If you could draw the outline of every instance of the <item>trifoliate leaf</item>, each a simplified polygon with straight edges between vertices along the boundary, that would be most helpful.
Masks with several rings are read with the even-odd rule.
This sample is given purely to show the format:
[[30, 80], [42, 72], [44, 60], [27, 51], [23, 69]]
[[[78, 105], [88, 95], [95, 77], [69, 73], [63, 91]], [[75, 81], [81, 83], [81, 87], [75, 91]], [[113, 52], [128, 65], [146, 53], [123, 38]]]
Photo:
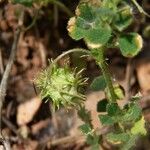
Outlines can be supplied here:
[[[77, 16], [70, 19], [68, 23], [68, 28], [69, 34], [73, 39], [78, 40], [82, 39], [82, 37], [90, 48], [98, 48], [107, 43], [111, 36], [112, 31], [107, 22], [101, 21], [103, 14], [104, 10], [100, 11], [101, 8], [95, 6], [91, 6], [87, 4], [83, 3], [85, 4], [81, 4], [77, 7], [76, 14]], [[100, 13], [102, 15], [96, 15]]]
[[98, 76], [100, 77], [96, 77], [93, 81], [90, 86], [90, 88], [94, 91], [104, 90], [106, 88], [106, 84], [105, 80], [103, 76]]
[[106, 99], [102, 99], [104, 100], [100, 100], [97, 104], [97, 112], [106, 112], [106, 107], [108, 103], [108, 100]]
[[126, 57], [132, 57], [138, 54], [140, 51], [142, 47], [143, 43], [143, 41], [140, 35], [136, 33], [128, 33], [130, 34], [121, 35], [119, 39], [119, 45], [122, 55]]
[[135, 123], [133, 127], [131, 129], [131, 133], [134, 135], [146, 135], [147, 132], [145, 128], [145, 121], [143, 115], [142, 118], [136, 122]]
[[127, 133], [118, 133], [120, 134], [114, 133], [109, 133], [108, 135], [107, 133], [106, 139], [110, 142], [114, 144], [121, 144], [128, 141], [130, 137], [131, 136]]

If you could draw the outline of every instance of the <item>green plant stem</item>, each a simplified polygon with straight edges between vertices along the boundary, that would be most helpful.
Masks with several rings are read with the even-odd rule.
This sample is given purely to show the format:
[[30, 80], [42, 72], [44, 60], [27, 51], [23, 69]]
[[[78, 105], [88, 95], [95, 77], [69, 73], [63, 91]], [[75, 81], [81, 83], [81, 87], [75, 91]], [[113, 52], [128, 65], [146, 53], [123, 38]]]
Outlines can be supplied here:
[[40, 10], [38, 8], [36, 11], [35, 9], [35, 14], [32, 21], [30, 25], [24, 28], [23, 31], [25, 31], [25, 32], [30, 29], [34, 26], [37, 20], [39, 13]]
[[105, 81], [107, 85], [107, 87], [109, 91], [111, 99], [109, 100], [112, 104], [112, 102], [116, 102], [116, 96], [114, 90], [113, 83], [112, 85], [111, 75], [108, 69], [108, 66], [105, 61], [104, 54], [104, 49], [97, 49], [98, 55], [97, 54], [98, 58], [98, 60], [96, 57], [97, 62], [100, 67], [102, 71], [102, 73], [104, 77]]
[[49, 2], [54, 4], [61, 8], [62, 10], [68, 14], [68, 16], [72, 17], [74, 14], [61, 2], [57, 0], [50, 0]]
[[53, 64], [55, 64], [61, 59], [65, 56], [71, 53], [78, 52], [87, 53], [85, 54], [90, 54], [90, 52], [88, 50], [80, 48], [74, 48], [76, 49], [71, 49], [63, 53], [56, 58], [52, 63]]

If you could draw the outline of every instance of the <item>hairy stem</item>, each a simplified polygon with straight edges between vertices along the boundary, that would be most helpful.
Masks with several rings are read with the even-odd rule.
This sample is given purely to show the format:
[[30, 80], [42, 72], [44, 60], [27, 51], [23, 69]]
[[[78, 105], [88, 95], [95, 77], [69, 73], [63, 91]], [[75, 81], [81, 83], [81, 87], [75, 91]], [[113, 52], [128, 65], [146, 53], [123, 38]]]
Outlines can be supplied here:
[[63, 53], [56, 58], [53, 62], [53, 63], [57, 63], [60, 59], [67, 55], [71, 53], [77, 52], [89, 54], [91, 53], [87, 50], [82, 48], [73, 48], [75, 49], [71, 49]]
[[105, 61], [104, 53], [104, 49], [96, 49], [96, 53], [95, 54], [97, 55], [94, 55], [95, 58], [102, 71], [103, 76], [104, 76], [105, 81], [107, 85], [108, 91], [109, 89], [110, 97], [111, 97], [109, 101], [112, 102], [116, 102], [116, 96], [114, 90], [113, 83], [112, 85], [111, 75], [109, 71], [108, 66]]

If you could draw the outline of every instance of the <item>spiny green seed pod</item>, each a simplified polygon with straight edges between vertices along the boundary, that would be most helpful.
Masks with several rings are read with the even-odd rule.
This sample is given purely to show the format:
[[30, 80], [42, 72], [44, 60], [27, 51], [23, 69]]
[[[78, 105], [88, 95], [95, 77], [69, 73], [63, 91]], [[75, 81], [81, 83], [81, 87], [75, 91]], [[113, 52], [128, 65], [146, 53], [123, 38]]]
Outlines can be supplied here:
[[67, 66], [66, 66], [63, 68], [59, 68], [58, 66], [54, 65], [53, 68], [48, 68], [40, 73], [39, 74], [35, 80], [35, 83], [40, 90], [40, 93], [42, 98], [46, 98], [47, 100], [51, 99], [54, 106], [54, 109], [57, 108], [59, 109], [61, 105], [62, 106], [69, 108], [73, 107], [77, 107], [81, 105], [85, 99], [85, 97], [81, 92], [81, 88], [86, 84], [87, 78], [82, 78], [81, 75], [81, 71], [77, 73], [75, 72], [77, 71], [72, 72], [70, 68]]

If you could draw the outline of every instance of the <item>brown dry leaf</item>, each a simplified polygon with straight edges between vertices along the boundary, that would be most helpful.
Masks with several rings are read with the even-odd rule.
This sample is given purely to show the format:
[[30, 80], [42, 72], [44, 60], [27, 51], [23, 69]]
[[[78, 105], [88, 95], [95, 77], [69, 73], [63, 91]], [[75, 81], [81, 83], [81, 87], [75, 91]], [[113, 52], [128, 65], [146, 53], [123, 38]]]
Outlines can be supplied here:
[[33, 98], [28, 101], [24, 103], [19, 105], [17, 109], [17, 124], [20, 125], [24, 125], [30, 122], [30, 120], [31, 122], [33, 118], [36, 113], [41, 105], [41, 101], [42, 102], [40, 98], [39, 97], [35, 97]]
[[19, 144], [15, 144], [12, 146], [12, 150], [37, 150], [38, 148], [38, 142], [33, 140], [31, 140], [27, 141], [27, 142], [23, 144], [24, 143]]
[[150, 90], [150, 60], [146, 59], [147, 60], [140, 61], [136, 68], [138, 81], [142, 92], [144, 94], [148, 93]]
[[27, 68], [30, 64], [29, 59], [28, 61], [27, 57], [29, 53], [29, 50], [27, 46], [19, 46], [19, 50], [17, 52], [17, 61], [21, 64], [22, 64], [24, 68]]
[[91, 113], [92, 122], [94, 129], [95, 127], [95, 129], [100, 127], [100, 122], [98, 118], [97, 105], [98, 101], [104, 98], [104, 92], [99, 91], [97, 92], [91, 92], [91, 93], [87, 95], [87, 99], [85, 103], [85, 105], [88, 111], [89, 110]]
[[0, 27], [2, 31], [4, 31], [8, 30], [8, 25], [6, 21], [7, 20], [1, 20], [0, 23]]
[[18, 13], [21, 11], [21, 7], [18, 3], [18, 5], [8, 4], [7, 6], [6, 4], [5, 11], [5, 17], [7, 21], [8, 25], [14, 29], [16, 29], [18, 25], [17, 19], [18, 15], [17, 17]]

